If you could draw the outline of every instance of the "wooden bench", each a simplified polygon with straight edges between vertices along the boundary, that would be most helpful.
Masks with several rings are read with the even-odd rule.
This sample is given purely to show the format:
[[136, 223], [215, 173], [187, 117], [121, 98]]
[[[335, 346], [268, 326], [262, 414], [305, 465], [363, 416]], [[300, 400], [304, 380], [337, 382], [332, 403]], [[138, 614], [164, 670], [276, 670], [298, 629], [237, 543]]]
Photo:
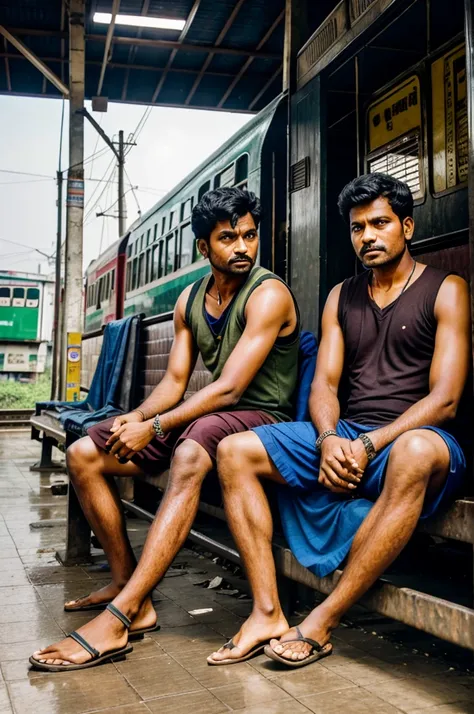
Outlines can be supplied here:
[[[370, 609], [436, 636], [474, 650], [474, 610], [423, 592], [406, 587], [398, 587], [382, 577], [360, 602]], [[143, 320], [142, 329], [140, 375], [141, 379], [139, 399], [135, 406], [147, 396], [161, 379], [165, 372], [173, 336], [173, 327], [167, 316]], [[419, 529], [431, 535], [463, 542], [474, 548], [474, 497], [466, 497], [455, 502], [447, 512], [436, 516]], [[287, 547], [275, 543], [274, 550], [278, 572], [286, 586], [293, 581], [327, 594], [333, 589], [342, 571], [337, 571], [326, 578], [318, 578], [299, 563]], [[73, 490], [70, 488], [69, 501], [68, 528], [66, 552], [62, 557], [63, 562], [70, 564], [88, 561], [90, 554], [90, 528], [85, 520]], [[226, 540], [211, 537], [195, 526], [191, 531], [189, 539], [234, 562], [240, 562], [240, 555]], [[205, 485], [200, 506], [200, 512], [225, 521], [217, 485], [211, 489], [211, 499]], [[190, 382], [188, 395], [209, 383], [210, 375], [199, 361]], [[168, 472], [157, 475], [144, 474], [136, 480], [163, 492], [167, 486]], [[140, 517], [152, 521], [155, 514], [140, 505], [124, 499], [124, 508]]]

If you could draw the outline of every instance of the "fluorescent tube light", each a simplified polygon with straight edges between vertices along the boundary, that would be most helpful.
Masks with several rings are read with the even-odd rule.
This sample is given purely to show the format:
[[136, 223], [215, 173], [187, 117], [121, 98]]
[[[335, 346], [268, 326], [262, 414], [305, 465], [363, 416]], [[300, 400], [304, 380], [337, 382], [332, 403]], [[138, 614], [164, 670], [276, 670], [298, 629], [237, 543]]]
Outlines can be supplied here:
[[[176, 20], [165, 18], [117, 14], [115, 21], [115, 25], [120, 25], [136, 27], [142, 27], [174, 30], [181, 31], [186, 24], [184, 20]], [[107, 13], [95, 12], [92, 20], [97, 23], [110, 24], [112, 19], [112, 13]]]

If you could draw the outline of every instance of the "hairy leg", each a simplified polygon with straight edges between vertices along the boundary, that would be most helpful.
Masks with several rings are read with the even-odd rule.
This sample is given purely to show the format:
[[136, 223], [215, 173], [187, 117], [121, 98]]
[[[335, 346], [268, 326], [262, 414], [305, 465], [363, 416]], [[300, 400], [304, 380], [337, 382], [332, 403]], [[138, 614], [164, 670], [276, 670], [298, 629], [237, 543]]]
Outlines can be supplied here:
[[130, 577], [136, 565], [136, 561], [127, 535], [124, 514], [113, 476], [135, 476], [143, 472], [132, 461], [122, 465], [113, 455], [108, 454], [97, 446], [90, 437], [84, 437], [71, 445], [66, 452], [68, 472], [84, 513], [93, 531], [99, 540], [107, 557], [111, 570], [112, 582], [104, 588], [78, 600], [65, 603], [69, 606], [77, 605], [82, 606], [109, 601], [118, 594]]
[[283, 484], [284, 480], [270, 459], [258, 436], [251, 431], [226, 437], [219, 445], [217, 454], [219, 479], [221, 483], [227, 520], [241, 557], [252, 590], [253, 600], [252, 613], [233, 640], [236, 647], [232, 649], [223, 647], [208, 659], [216, 661], [241, 657], [257, 644], [270, 638], [279, 636], [289, 628], [280, 606], [272, 548], [273, 523], [268, 501], [260, 480], [264, 478]]
[[[304, 635], [314, 639], [323, 645], [329, 641], [331, 632], [339, 623], [342, 616], [368, 589], [400, 553], [407, 543], [414, 531], [421, 513], [426, 494], [432, 497], [441, 490], [449, 470], [449, 451], [443, 439], [434, 432], [426, 430], [411, 430], [397, 439], [390, 454], [383, 491], [357, 532], [343, 573], [335, 589], [299, 626]], [[311, 648], [306, 643], [295, 643], [285, 646], [282, 642], [291, 640], [296, 634], [291, 630], [280, 642], [275, 640], [271, 643], [276, 652], [288, 659], [305, 659]]]
[[[148, 534], [140, 561], [129, 581], [113, 601], [114, 605], [132, 620], [135, 628], [152, 626], [156, 621], [156, 615], [149, 601], [149, 594], [163, 576], [186, 539], [197, 512], [202, 482], [213, 465], [208, 453], [197, 442], [187, 439], [176, 449], [171, 466], [167, 490]], [[121, 646], [126, 642], [126, 632], [120, 621], [106, 610], [77, 631], [100, 652], [105, 652]], [[89, 655], [72, 639], [67, 639], [34, 653], [35, 658], [53, 664], [70, 663], [81, 663], [91, 659]]]

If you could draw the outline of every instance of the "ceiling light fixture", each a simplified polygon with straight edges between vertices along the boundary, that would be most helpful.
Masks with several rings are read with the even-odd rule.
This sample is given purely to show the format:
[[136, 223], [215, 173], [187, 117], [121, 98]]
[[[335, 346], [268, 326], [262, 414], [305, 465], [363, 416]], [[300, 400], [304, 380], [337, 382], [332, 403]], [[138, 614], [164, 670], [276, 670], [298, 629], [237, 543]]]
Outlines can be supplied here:
[[[181, 31], [186, 24], [184, 20], [175, 20], [167, 18], [129, 15], [118, 14], [115, 19], [115, 24], [118, 25], [174, 30]], [[110, 24], [112, 20], [112, 13], [94, 12], [93, 21], [97, 23]]]

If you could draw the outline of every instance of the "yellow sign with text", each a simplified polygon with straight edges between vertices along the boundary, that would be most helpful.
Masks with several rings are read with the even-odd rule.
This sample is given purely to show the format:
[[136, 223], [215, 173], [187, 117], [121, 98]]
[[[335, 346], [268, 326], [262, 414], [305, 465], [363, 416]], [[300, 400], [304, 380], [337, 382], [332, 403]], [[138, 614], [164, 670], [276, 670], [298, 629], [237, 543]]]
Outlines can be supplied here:
[[392, 89], [380, 99], [369, 106], [368, 114], [369, 152], [374, 150], [421, 126], [420, 82], [418, 77], [414, 75], [400, 85]]
[[67, 338], [67, 356], [66, 379], [66, 401], [80, 401], [81, 358], [82, 338], [81, 333], [68, 333]]

